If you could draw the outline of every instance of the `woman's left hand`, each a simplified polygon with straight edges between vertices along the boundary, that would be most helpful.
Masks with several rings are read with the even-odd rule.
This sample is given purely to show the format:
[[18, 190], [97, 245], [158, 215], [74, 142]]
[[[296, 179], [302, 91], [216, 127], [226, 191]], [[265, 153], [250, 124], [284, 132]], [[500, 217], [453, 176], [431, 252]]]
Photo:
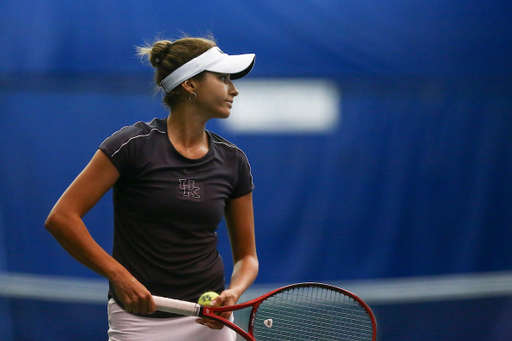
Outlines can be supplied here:
[[[211, 302], [211, 306], [226, 306], [235, 305], [239, 298], [239, 294], [235, 290], [231, 289], [227, 289], [221, 293], [221, 295], [216, 298]], [[223, 324], [212, 319], [206, 318], [200, 318], [195, 321], [200, 324], [208, 327], [212, 329], [221, 329], [225, 326]], [[233, 312], [223, 312], [218, 315], [228, 320]]]

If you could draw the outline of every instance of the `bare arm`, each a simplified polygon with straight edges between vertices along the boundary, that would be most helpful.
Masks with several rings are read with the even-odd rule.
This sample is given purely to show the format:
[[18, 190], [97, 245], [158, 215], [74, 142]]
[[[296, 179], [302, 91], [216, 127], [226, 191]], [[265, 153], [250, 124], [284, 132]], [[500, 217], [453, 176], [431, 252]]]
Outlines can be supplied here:
[[230, 283], [229, 289], [236, 293], [236, 302], [254, 281], [258, 273], [259, 264], [257, 257], [255, 238], [252, 192], [242, 197], [232, 200], [227, 203], [225, 216], [232, 249], [234, 267]]
[[103, 152], [98, 150], [89, 163], [63, 194], [50, 213], [45, 223], [45, 228], [49, 231], [68, 253], [88, 268], [105, 277], [113, 283], [119, 297], [123, 302], [127, 311], [144, 314], [155, 312], [155, 306], [150, 294], [144, 286], [134, 279], [132, 275], [119, 263], [97, 244], [88, 231], [82, 219], [84, 215], [88, 212], [115, 183], [119, 177], [119, 172]]

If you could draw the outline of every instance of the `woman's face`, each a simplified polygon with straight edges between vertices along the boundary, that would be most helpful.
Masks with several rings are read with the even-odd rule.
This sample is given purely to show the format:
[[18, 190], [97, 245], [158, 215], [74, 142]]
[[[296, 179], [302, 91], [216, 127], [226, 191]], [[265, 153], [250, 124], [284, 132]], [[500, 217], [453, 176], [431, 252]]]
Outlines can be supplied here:
[[210, 72], [206, 72], [204, 80], [200, 81], [200, 86], [196, 88], [197, 97], [196, 100], [196, 104], [205, 112], [209, 114], [213, 118], [225, 118], [229, 117], [231, 108], [232, 108], [234, 97], [238, 95], [238, 90], [231, 81], [229, 74], [225, 74]]

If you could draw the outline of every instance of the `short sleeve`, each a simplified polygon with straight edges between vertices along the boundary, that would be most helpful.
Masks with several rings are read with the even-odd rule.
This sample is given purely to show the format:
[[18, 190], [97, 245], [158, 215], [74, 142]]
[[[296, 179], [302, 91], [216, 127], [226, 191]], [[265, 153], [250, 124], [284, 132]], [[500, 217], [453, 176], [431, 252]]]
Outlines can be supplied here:
[[231, 197], [233, 199], [243, 196], [253, 191], [254, 187], [253, 178], [249, 161], [247, 157], [243, 151], [237, 148], [238, 173], [237, 182], [235, 188]]
[[136, 143], [130, 143], [137, 137], [138, 129], [134, 126], [129, 126], [121, 129], [113, 134], [102, 142], [102, 143], [99, 147], [111, 161], [121, 174], [127, 170], [136, 156]]

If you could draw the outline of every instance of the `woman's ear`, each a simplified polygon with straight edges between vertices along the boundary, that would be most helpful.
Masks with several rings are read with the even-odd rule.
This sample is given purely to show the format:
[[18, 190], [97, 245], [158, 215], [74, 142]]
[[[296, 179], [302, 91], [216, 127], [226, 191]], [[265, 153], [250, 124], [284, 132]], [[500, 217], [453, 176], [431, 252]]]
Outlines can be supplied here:
[[197, 85], [194, 79], [188, 79], [182, 83], [182, 86], [187, 93], [191, 93], [195, 92]]

